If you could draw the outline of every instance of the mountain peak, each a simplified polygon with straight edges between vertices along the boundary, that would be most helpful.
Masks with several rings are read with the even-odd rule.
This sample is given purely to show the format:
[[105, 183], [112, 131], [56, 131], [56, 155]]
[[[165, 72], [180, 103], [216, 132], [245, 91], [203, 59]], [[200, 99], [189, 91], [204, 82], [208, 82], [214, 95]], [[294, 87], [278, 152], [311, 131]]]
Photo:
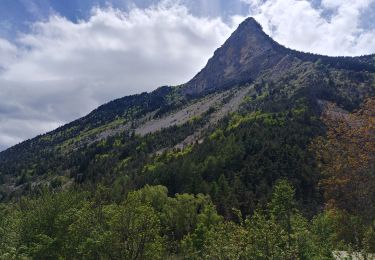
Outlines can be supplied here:
[[216, 50], [213, 57], [209, 60], [207, 64], [192, 80], [185, 84], [184, 88], [184, 92], [189, 95], [199, 95], [200, 93], [209, 92], [215, 89], [221, 89], [231, 85], [251, 82], [258, 76], [260, 72], [277, 63], [283, 56], [283, 52], [281, 46], [271, 39], [262, 29], [261, 25], [253, 18], [249, 17], [243, 21], [224, 44], [220, 48]]
[[[276, 43], [273, 39], [268, 36], [263, 30], [262, 26], [253, 18], [249, 17], [244, 20], [232, 34], [225, 44], [237, 44], [236, 47], [244, 47], [238, 44], [243, 44], [253, 48], [258, 48], [265, 47], [262, 45], [266, 45], [269, 47], [270, 43], [272, 45]], [[251, 47], [247, 44], [251, 43]]]
[[239, 25], [237, 30], [248, 29], [257, 29], [262, 31], [262, 26], [252, 17], [248, 17]]

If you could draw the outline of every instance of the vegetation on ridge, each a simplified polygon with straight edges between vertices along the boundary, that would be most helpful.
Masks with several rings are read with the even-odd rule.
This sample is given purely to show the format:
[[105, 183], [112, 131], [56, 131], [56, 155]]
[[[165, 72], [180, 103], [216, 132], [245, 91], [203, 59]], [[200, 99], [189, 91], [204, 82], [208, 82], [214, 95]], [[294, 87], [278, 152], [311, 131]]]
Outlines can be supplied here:
[[[375, 75], [369, 67], [373, 66], [373, 57], [341, 58], [327, 58], [298, 53], [278, 47], [250, 23], [234, 34], [216, 54], [207, 67], [191, 82], [179, 87], [163, 87], [153, 92], [119, 99], [102, 106], [85, 117], [47, 134], [20, 144], [0, 154], [0, 215], [0, 258], [9, 259], [242, 259], [333, 259], [335, 251], [355, 251], [370, 255], [375, 253], [375, 232], [374, 159]], [[136, 134], [136, 126], [156, 118], [162, 118], [173, 111], [184, 111], [182, 107], [207, 98], [207, 92], [216, 95], [228, 88], [235, 93], [244, 85], [249, 89], [239, 108], [217, 121], [211, 119], [220, 108], [214, 107], [177, 125], [143, 135]], [[221, 105], [232, 105], [230, 95]], [[106, 135], [115, 128], [120, 131]], [[255, 34], [246, 33], [247, 28]], [[189, 136], [192, 141], [184, 143]]]

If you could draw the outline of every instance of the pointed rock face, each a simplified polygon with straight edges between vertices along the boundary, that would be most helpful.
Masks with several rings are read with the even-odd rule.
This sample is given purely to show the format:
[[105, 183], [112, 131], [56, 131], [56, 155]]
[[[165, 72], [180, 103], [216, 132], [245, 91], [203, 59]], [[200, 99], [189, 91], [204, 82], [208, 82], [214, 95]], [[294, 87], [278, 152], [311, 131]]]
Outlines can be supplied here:
[[301, 52], [289, 49], [279, 44], [263, 32], [261, 25], [252, 18], [247, 18], [221, 47], [215, 51], [214, 56], [210, 59], [205, 67], [191, 80], [183, 86], [182, 92], [189, 96], [196, 96], [218, 90], [236, 86], [242, 84], [251, 83], [260, 77], [271, 79], [276, 79], [284, 75], [291, 68], [303, 62], [320, 62], [332, 68], [356, 71], [364, 71], [375, 72], [375, 55], [371, 55], [356, 57], [332, 57]]
[[208, 62], [205, 68], [196, 75], [192, 80], [185, 84], [184, 89], [185, 94], [192, 95], [198, 95], [201, 93], [212, 91], [216, 89], [220, 89], [237, 84], [252, 82], [261, 72], [278, 63], [286, 53], [286, 49], [271, 39], [268, 35], [263, 32], [261, 25], [252, 18], [248, 18], [240, 24], [238, 28], [224, 44], [224, 45], [215, 51], [214, 55]]

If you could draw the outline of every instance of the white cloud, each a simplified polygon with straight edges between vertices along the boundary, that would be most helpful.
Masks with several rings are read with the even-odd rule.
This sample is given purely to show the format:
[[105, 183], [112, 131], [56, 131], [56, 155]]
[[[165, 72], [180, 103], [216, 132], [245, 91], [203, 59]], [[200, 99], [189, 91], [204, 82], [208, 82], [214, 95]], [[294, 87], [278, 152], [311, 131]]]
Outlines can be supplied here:
[[321, 3], [322, 6], [326, 8], [335, 9], [348, 9], [357, 10], [358, 8], [362, 8], [366, 7], [372, 2], [374, 1], [370, 0], [358, 0], [354, 1], [350, 0], [322, 0]]
[[187, 9], [179, 5], [162, 4], [144, 10], [133, 9], [127, 13], [114, 9], [95, 9], [89, 19], [74, 23], [62, 17], [53, 16], [46, 22], [35, 23], [31, 33], [23, 35], [18, 39], [18, 48], [6, 41], [0, 39], [0, 55], [5, 58], [0, 65], [6, 68], [0, 75], [0, 149], [35, 135], [52, 129], [59, 125], [82, 116], [104, 102], [126, 95], [152, 90], [161, 85], [172, 85], [184, 83], [203, 67], [216, 48], [221, 45], [233, 29], [220, 19], [198, 18], [190, 14]]
[[0, 72], [8, 67], [15, 59], [17, 54], [17, 50], [16, 46], [15, 46], [8, 41], [4, 39], [0, 38]]
[[[250, 4], [252, 14], [262, 25], [267, 33], [269, 33], [274, 39], [287, 46], [295, 49], [329, 55], [339, 56], [346, 55], [359, 55], [375, 53], [375, 31], [362, 28], [360, 24], [361, 16], [375, 1], [373, 0], [359, 0], [355, 1], [347, 0], [322, 0], [320, 4], [312, 4], [312, 1], [304, 0], [242, 0]], [[329, 16], [325, 15], [330, 12]]]
[[[57, 126], [82, 116], [97, 106], [112, 99], [135, 93], [152, 90], [161, 85], [172, 85], [184, 83], [203, 67], [215, 49], [219, 47], [243, 18], [239, 15], [232, 17], [232, 24], [228, 25], [219, 19], [195, 17], [184, 6], [173, 4], [177, 1], [163, 1], [159, 5], [143, 10], [135, 8], [126, 13], [115, 9], [95, 9], [88, 19], [74, 23], [60, 16], [51, 16], [48, 21], [35, 23], [31, 32], [20, 36], [17, 40], [17, 46], [4, 39], [0, 39], [0, 150], [25, 139], [53, 129]], [[331, 55], [357, 55], [375, 52], [375, 30], [361, 28], [362, 15], [374, 4], [375, 0], [321, 0], [240, 0], [249, 4], [250, 12], [262, 25], [266, 32], [282, 44], [295, 49]]]

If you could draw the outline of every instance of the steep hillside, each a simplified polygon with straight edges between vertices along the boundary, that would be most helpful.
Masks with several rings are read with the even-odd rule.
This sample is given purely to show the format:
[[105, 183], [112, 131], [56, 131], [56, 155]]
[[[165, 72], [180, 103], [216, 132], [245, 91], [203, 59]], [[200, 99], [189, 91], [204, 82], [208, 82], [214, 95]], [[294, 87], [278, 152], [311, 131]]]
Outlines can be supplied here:
[[68, 187], [77, 183], [122, 183], [122, 192], [140, 187], [148, 183], [166, 185], [172, 194], [179, 192], [207, 193], [215, 198], [215, 187], [226, 184], [239, 189], [230, 191], [234, 197], [220, 212], [225, 212], [232, 206], [240, 207], [244, 212], [251, 212], [255, 205], [267, 197], [274, 182], [281, 177], [286, 177], [296, 184], [298, 198], [301, 203], [310, 204], [311, 211], [320, 203], [320, 195], [315, 187], [320, 177], [312, 155], [307, 149], [312, 139], [324, 133], [324, 126], [319, 118], [324, 102], [332, 102], [349, 111], [357, 108], [366, 97], [374, 95], [375, 77], [375, 56], [351, 57], [329, 57], [299, 52], [285, 48], [271, 39], [254, 19], [248, 18], [214, 54], [206, 66], [191, 81], [176, 87], [162, 87], [152, 92], [121, 98], [99, 107], [86, 116], [46, 134], [24, 142], [0, 153], [0, 194], [3, 199], [29, 193], [45, 185], [51, 185], [56, 188]]

